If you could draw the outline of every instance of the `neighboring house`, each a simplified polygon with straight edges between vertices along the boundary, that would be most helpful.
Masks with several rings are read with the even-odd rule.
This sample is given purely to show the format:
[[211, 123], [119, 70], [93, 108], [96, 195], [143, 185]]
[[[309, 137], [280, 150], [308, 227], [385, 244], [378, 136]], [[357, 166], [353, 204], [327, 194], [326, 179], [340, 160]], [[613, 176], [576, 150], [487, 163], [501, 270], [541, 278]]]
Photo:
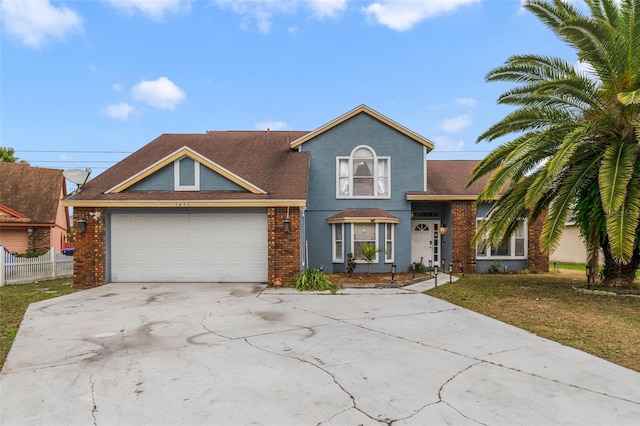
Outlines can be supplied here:
[[[587, 249], [585, 245], [579, 229], [575, 222], [570, 221], [566, 223], [557, 247], [550, 255], [550, 261], [574, 263], [586, 263], [587, 257]], [[601, 257], [599, 261], [603, 261]]]
[[162, 135], [83, 186], [80, 191], [65, 198], [66, 205], [74, 206], [74, 221], [87, 221], [87, 230], [75, 236], [76, 284], [89, 287], [109, 282], [194, 281], [219, 282], [290, 282], [299, 270], [306, 267], [322, 268], [326, 272], [345, 272], [348, 254], [353, 253], [362, 264], [361, 247], [370, 243], [380, 250], [370, 267], [372, 272], [389, 272], [393, 264], [405, 271], [415, 262], [441, 265], [454, 261], [454, 270], [459, 272], [460, 262], [466, 270], [484, 270], [497, 259], [512, 270], [524, 267], [548, 268], [547, 257], [539, 253], [537, 243], [540, 227], [525, 222], [507, 246], [478, 253], [470, 244], [477, 222], [488, 210], [489, 205], [474, 206], [485, 180], [465, 189], [474, 161], [425, 161], [434, 143], [363, 105], [311, 132], [289, 131], [214, 131], [203, 134]]
[[20, 163], [0, 162], [0, 245], [10, 252], [22, 253], [31, 250], [47, 249], [53, 247], [60, 252], [67, 240], [67, 233], [69, 229], [69, 213], [67, 207], [62, 206], [61, 199], [67, 195], [65, 180], [61, 170], [33, 167], [26, 163]]

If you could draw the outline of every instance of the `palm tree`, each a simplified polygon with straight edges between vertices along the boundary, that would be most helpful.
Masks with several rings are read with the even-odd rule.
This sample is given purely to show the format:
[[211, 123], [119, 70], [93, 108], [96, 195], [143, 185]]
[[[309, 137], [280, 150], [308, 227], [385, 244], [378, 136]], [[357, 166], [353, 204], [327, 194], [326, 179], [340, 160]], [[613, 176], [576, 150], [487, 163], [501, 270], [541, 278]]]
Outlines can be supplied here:
[[5, 148], [6, 147], [0, 147], [0, 161], [5, 162], [18, 162], [19, 158], [15, 157], [15, 151], [13, 148], [9, 147]]
[[632, 284], [640, 258], [640, 0], [585, 0], [590, 14], [586, 15], [567, 1], [526, 0], [523, 6], [576, 51], [581, 67], [559, 58], [536, 55], [516, 55], [488, 73], [486, 80], [516, 83], [516, 87], [500, 95], [497, 103], [516, 106], [516, 109], [479, 136], [478, 141], [492, 141], [511, 134], [513, 139], [492, 151], [474, 170], [470, 183], [487, 174], [492, 174], [478, 201], [496, 201], [486, 221], [479, 227], [474, 243], [486, 238], [488, 244], [495, 244], [507, 238], [514, 230], [519, 218], [528, 215], [531, 221], [544, 217], [541, 245], [547, 252], [556, 248], [567, 220], [572, 214], [592, 254], [601, 248], [605, 259], [604, 281], [609, 285]]

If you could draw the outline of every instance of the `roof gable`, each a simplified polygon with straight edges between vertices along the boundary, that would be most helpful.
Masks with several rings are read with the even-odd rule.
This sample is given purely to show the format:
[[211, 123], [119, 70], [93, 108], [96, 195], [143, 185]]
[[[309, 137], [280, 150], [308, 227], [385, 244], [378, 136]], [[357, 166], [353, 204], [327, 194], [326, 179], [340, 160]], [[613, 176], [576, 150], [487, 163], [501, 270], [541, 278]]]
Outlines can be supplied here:
[[361, 105], [333, 120], [317, 129], [291, 142], [291, 148], [296, 148], [308, 141], [361, 113], [364, 113], [385, 124], [415, 141], [423, 145], [430, 151], [434, 148], [434, 144], [427, 139], [379, 113], [365, 105]]
[[166, 156], [130, 177], [119, 183], [105, 192], [106, 194], [113, 193], [120, 193], [131, 187], [135, 184], [149, 177], [163, 168], [184, 157], [190, 158], [248, 191], [254, 194], [267, 194], [264, 190], [202, 155], [187, 146], [183, 147]]
[[[101, 207], [170, 207], [181, 206], [198, 207], [305, 206], [306, 202], [310, 154], [290, 149], [290, 142], [307, 133], [302, 131], [208, 131], [203, 134], [163, 134], [95, 177], [63, 201], [63, 205]], [[150, 176], [166, 182], [166, 169], [172, 167], [171, 161], [187, 156], [202, 164], [201, 169], [207, 175], [204, 187], [201, 173], [201, 188], [178, 191], [161, 189], [144, 183], [145, 179]]]

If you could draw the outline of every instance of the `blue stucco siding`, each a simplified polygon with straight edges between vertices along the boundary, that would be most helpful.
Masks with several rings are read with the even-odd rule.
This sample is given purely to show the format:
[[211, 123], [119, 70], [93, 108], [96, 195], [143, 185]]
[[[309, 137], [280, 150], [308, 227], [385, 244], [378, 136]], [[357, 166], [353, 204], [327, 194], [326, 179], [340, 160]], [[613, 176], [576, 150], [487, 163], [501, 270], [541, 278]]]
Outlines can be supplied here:
[[[332, 263], [332, 225], [325, 220], [338, 211], [306, 211], [305, 216], [306, 237], [309, 259], [309, 268], [322, 268], [326, 272], [332, 273], [345, 272], [346, 266], [347, 253], [352, 252], [352, 224], [348, 223], [343, 224], [344, 228], [344, 263]], [[393, 261], [397, 266], [399, 271], [407, 269], [411, 263], [411, 217], [410, 212], [402, 211], [389, 211], [401, 221], [395, 225], [394, 236], [394, 251]], [[391, 263], [385, 263], [385, 253], [378, 253], [378, 263], [371, 264], [370, 268], [371, 272], [390, 272]], [[380, 249], [385, 247], [384, 223], [378, 223], [378, 241], [377, 245]], [[356, 272], [363, 272], [367, 270], [366, 263], [358, 265]]]
[[[345, 209], [382, 209], [401, 219], [395, 228], [395, 250], [394, 261], [400, 270], [407, 268], [411, 261], [411, 203], [406, 200], [406, 191], [423, 190], [424, 156], [424, 146], [365, 113], [361, 113], [324, 132], [300, 146], [301, 150], [311, 153], [305, 226], [305, 236], [308, 246], [309, 266], [316, 268], [323, 267], [326, 272], [344, 272], [345, 264], [332, 264], [332, 226], [326, 222], [328, 218]], [[352, 199], [338, 198], [336, 192], [336, 177], [337, 157], [349, 157], [356, 146], [365, 145], [373, 149], [378, 157], [390, 157], [390, 169], [391, 189], [389, 198], [365, 199]], [[371, 264], [371, 272], [388, 272], [392, 266], [384, 262], [384, 254], [380, 252], [378, 264]], [[344, 244], [345, 248], [345, 260], [351, 246], [351, 237], [350, 224], [345, 224]], [[380, 224], [378, 247], [384, 247], [384, 225]], [[358, 265], [358, 271], [362, 272], [366, 270], [366, 265]]]
[[[308, 209], [341, 210], [345, 208], [377, 208], [392, 209], [401, 207], [408, 210], [410, 206], [405, 197], [405, 192], [412, 190], [423, 190], [424, 152], [422, 145], [383, 123], [364, 113], [360, 113], [352, 118], [306, 142], [300, 147], [302, 151], [311, 152], [308, 192]], [[355, 147], [365, 145], [371, 147], [377, 155], [390, 157], [391, 185], [391, 199], [360, 200], [340, 199], [336, 198], [336, 158], [350, 155]], [[359, 205], [353, 204], [360, 201]]]
[[151, 175], [136, 183], [127, 189], [127, 191], [174, 191], [174, 168], [173, 163], [162, 168]]
[[241, 191], [246, 192], [246, 190], [240, 186], [210, 169], [206, 167], [201, 165], [200, 176], [200, 189], [204, 191], [210, 190], [231, 191]]
[[[151, 175], [130, 187], [127, 191], [174, 191], [174, 167], [173, 163], [162, 168]], [[200, 165], [200, 190], [205, 191], [211, 190], [228, 191], [246, 191], [245, 189], [223, 176], [203, 165]]]

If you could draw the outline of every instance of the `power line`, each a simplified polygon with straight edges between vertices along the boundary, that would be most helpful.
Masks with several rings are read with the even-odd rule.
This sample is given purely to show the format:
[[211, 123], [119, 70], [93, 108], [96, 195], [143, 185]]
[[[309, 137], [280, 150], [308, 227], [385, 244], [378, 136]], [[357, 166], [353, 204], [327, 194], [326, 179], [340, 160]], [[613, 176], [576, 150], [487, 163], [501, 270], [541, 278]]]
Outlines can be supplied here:
[[113, 159], [112, 161], [100, 160], [29, 160], [29, 162], [46, 163], [103, 163], [112, 164], [114, 163]]
[[17, 152], [40, 153], [77, 153], [98, 154], [130, 154], [134, 151], [95, 151], [73, 150], [14, 150]]

